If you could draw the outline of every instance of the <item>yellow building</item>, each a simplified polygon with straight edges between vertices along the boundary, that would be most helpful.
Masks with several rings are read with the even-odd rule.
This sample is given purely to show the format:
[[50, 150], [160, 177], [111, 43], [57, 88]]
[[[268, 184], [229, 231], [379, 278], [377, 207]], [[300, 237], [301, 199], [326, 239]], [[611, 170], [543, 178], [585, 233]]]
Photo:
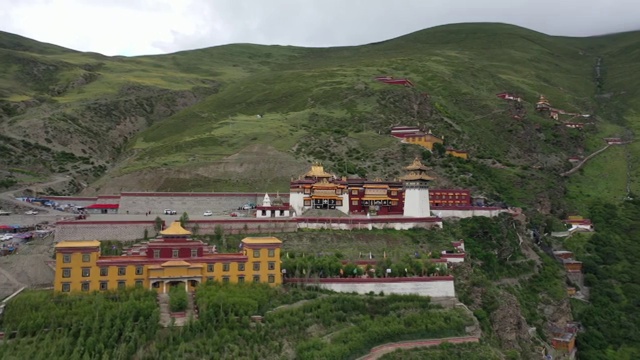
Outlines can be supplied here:
[[280, 253], [282, 242], [274, 237], [251, 237], [241, 240], [241, 250], [237, 253], [218, 254], [214, 247], [190, 238], [191, 233], [182, 227], [179, 222], [174, 222], [171, 226], [161, 232], [161, 237], [135, 246], [121, 256], [101, 256], [99, 241], [62, 241], [55, 246], [56, 256], [56, 271], [54, 283], [54, 290], [64, 292], [107, 290], [136, 286], [154, 289], [159, 292], [167, 292], [170, 286], [183, 286], [191, 292], [198, 284], [208, 281], [218, 281], [236, 283], [248, 281], [267, 283], [274, 286], [282, 284]]
[[447, 148], [445, 153], [449, 155], [467, 160], [468, 158], [468, 152], [451, 148]]
[[444, 138], [439, 138], [431, 133], [431, 130], [427, 133], [419, 132], [411, 134], [404, 135], [402, 142], [406, 143], [419, 145], [428, 149], [432, 152], [434, 144], [438, 143], [443, 144], [444, 142]]

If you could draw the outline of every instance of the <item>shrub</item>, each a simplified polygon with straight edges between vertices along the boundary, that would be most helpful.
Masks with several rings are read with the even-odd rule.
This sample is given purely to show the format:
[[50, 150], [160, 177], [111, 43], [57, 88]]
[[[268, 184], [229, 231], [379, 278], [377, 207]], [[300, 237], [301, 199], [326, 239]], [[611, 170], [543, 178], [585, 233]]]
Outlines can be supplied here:
[[187, 298], [187, 293], [185, 289], [181, 286], [172, 287], [169, 293], [169, 307], [171, 312], [181, 312], [186, 310], [188, 301]]

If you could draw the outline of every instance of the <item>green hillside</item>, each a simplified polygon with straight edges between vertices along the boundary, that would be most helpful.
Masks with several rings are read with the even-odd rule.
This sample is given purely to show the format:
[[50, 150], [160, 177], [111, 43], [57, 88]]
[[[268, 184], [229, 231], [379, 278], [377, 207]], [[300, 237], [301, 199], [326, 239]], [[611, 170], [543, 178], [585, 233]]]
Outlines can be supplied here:
[[[319, 160], [337, 174], [393, 178], [416, 155], [425, 157], [437, 177], [436, 185], [470, 187], [494, 200], [544, 212], [582, 209], [583, 199], [596, 198], [617, 202], [637, 186], [637, 143], [609, 149], [567, 179], [557, 175], [572, 168], [566, 158], [576, 155], [586, 156], [604, 146], [603, 136], [633, 138], [640, 108], [636, 70], [640, 32], [588, 38], [554, 37], [506, 24], [458, 24], [432, 28], [387, 41], [357, 47], [311, 48], [238, 44], [157, 56], [113, 57], [77, 52], [4, 33], [0, 33], [0, 109], [3, 163], [7, 168], [44, 174], [65, 172], [87, 183], [97, 181], [84, 192], [114, 193], [123, 190], [189, 190], [193, 191], [286, 190], [290, 177], [299, 175], [311, 160]], [[419, 146], [403, 145], [388, 135], [393, 125], [417, 125], [445, 137], [446, 145], [469, 151], [472, 159], [466, 162], [428, 154]], [[586, 120], [563, 117], [560, 122], [533, 110], [540, 93], [559, 109], [593, 115], [583, 130], [566, 128], [561, 122]], [[523, 120], [512, 119], [514, 105], [495, 96], [504, 90], [521, 96], [526, 114]], [[408, 77], [416, 86], [411, 88], [374, 82], [374, 76]]]

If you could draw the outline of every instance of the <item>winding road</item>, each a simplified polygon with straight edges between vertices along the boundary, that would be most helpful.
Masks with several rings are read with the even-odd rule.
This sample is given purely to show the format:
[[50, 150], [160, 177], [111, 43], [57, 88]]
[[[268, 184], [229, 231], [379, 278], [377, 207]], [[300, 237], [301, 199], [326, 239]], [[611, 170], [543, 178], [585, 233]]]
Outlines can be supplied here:
[[[11, 190], [0, 193], [0, 200], [8, 202], [17, 206], [26, 207], [41, 211], [44, 209], [41, 206], [35, 205], [24, 201], [16, 200], [14, 194], [35, 187], [43, 188], [52, 186], [60, 183], [65, 182], [70, 180], [70, 178], [63, 176], [55, 176], [53, 180], [47, 182], [41, 183], [33, 183], [28, 185], [21, 188]], [[53, 214], [61, 214], [68, 215], [68, 213], [50, 208], [46, 209]]]

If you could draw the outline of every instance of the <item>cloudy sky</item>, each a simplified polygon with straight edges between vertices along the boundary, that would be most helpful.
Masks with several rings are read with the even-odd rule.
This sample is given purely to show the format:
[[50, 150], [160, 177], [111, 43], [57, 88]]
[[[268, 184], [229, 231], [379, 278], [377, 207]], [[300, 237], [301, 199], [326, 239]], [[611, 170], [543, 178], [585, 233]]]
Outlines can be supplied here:
[[277, 44], [320, 47], [327, 46], [355, 45], [384, 40], [425, 28], [449, 23], [468, 22], [501, 22], [515, 24], [553, 35], [586, 36], [620, 31], [640, 29], [640, 0], [374, 0], [0, 0], [0, 30], [15, 33], [41, 41], [52, 43], [77, 50], [98, 52], [107, 55], [136, 55], [165, 53], [231, 43]]

